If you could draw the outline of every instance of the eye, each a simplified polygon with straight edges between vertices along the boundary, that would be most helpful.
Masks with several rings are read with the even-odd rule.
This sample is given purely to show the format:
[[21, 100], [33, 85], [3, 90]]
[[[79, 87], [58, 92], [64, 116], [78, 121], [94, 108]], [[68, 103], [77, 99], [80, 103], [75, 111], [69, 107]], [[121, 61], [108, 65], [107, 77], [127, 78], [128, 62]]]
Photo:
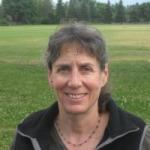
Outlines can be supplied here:
[[65, 65], [64, 66], [60, 66], [57, 70], [58, 73], [66, 73], [70, 71], [70, 67]]
[[81, 66], [81, 71], [84, 72], [88, 72], [86, 73], [90, 72], [93, 72], [95, 70], [90, 66], [85, 66], [87, 65], [83, 66], [85, 65]]

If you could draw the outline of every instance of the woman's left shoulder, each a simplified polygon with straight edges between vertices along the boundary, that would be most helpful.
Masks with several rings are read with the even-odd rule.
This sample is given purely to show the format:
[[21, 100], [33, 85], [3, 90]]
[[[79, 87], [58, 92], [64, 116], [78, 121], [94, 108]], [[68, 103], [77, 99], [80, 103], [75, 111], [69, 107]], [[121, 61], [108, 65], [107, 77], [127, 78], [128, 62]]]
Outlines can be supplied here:
[[150, 150], [150, 126], [146, 125], [146, 126], [143, 133], [143, 142], [141, 144], [141, 149], [139, 150]]

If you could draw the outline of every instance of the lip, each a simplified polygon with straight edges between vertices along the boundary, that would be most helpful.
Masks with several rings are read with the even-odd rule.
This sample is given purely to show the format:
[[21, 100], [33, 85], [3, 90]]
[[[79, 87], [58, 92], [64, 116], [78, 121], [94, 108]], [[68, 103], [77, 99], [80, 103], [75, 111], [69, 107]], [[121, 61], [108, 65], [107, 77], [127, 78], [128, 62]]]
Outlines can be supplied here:
[[65, 92], [65, 96], [66, 96], [71, 100], [77, 100], [75, 101], [83, 100], [83, 98], [88, 94], [86, 93], [71, 93]]

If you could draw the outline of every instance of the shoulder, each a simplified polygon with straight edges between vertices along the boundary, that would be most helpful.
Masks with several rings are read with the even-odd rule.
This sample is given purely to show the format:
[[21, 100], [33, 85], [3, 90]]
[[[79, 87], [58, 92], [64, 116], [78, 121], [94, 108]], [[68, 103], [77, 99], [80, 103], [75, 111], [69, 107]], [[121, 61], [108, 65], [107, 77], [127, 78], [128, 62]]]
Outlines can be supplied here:
[[145, 126], [146, 125], [144, 120], [140, 117], [132, 113], [125, 111], [123, 111], [127, 118], [127, 119], [132, 120], [133, 123], [139, 125], [143, 125], [144, 128]]
[[37, 126], [43, 117], [43, 115], [44, 117], [49, 108], [45, 108], [47, 109], [40, 110], [36, 112], [34, 112], [28, 115], [18, 126], [18, 130], [24, 132], [25, 134], [27, 130], [31, 130], [35, 128], [36, 126], [37, 128]]
[[108, 108], [108, 110], [111, 115], [111, 117], [114, 123], [118, 122], [120, 125], [120, 127], [132, 127], [130, 126], [134, 127], [138, 127], [142, 129], [144, 129], [145, 124], [144, 120], [137, 116], [132, 113], [129, 112], [123, 109], [118, 105], [116, 104], [114, 100], [110, 100], [107, 106]]
[[22, 131], [28, 129], [28, 130], [31, 129], [39, 127], [39, 125], [44, 124], [47, 122], [49, 122], [54, 119], [58, 112], [57, 105], [57, 103], [54, 103], [53, 105], [47, 108], [40, 110], [36, 112], [31, 113], [28, 117], [27, 117], [18, 125], [18, 129], [20, 129]]
[[144, 131], [143, 134], [143, 139], [141, 145], [141, 150], [150, 150], [150, 127], [148, 126], [146, 126]]

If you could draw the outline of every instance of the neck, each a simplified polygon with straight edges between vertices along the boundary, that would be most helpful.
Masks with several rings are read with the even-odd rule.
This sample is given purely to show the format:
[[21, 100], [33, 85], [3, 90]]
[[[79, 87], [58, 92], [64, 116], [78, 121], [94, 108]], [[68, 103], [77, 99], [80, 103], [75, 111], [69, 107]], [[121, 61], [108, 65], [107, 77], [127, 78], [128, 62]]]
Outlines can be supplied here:
[[67, 135], [71, 134], [72, 135], [80, 135], [89, 133], [96, 125], [98, 121], [98, 120], [101, 116], [99, 115], [98, 111], [93, 111], [95, 112], [92, 112], [88, 114], [82, 114], [78, 115], [74, 114], [66, 114], [60, 113], [58, 116], [57, 120], [63, 132], [67, 134]]
[[[98, 112], [94, 115], [96, 116], [90, 115], [77, 117], [70, 117], [66, 118], [66, 117], [61, 118], [61, 115], [59, 115], [55, 123], [56, 128], [59, 135], [63, 141], [65, 145], [71, 149], [74, 147], [86, 146], [86, 150], [91, 144], [94, 146], [95, 149], [95, 145], [97, 145], [102, 138], [104, 134], [105, 129], [108, 123], [109, 115], [107, 112], [99, 114]], [[93, 149], [93, 147], [89, 148], [92, 149]], [[87, 144], [88, 143], [90, 144]]]

